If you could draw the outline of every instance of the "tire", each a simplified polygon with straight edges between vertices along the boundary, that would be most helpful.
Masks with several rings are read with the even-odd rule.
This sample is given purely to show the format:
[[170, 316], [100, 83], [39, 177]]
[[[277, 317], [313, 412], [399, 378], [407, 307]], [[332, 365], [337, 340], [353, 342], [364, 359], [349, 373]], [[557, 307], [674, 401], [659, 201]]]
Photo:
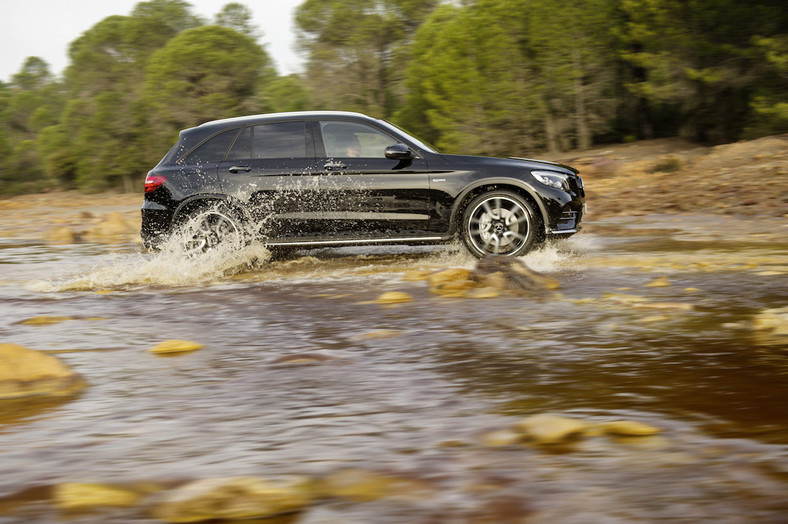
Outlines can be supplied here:
[[503, 190], [494, 190], [482, 194], [474, 198], [466, 208], [463, 216], [461, 233], [464, 244], [473, 255], [479, 258], [489, 255], [522, 256], [529, 252], [537, 241], [541, 220], [530, 203], [516, 193]]
[[199, 208], [191, 212], [181, 221], [180, 232], [182, 245], [188, 253], [204, 253], [212, 251], [218, 248], [225, 249], [241, 249], [245, 243], [244, 232], [237, 216], [224, 204], [219, 203]]

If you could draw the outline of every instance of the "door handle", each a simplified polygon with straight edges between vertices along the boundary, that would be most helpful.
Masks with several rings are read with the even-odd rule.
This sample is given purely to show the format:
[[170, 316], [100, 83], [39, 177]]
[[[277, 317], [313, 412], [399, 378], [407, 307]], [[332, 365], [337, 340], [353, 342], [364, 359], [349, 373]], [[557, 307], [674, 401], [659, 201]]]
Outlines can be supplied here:
[[326, 171], [332, 171], [338, 169], [344, 169], [348, 167], [348, 165], [340, 162], [328, 162], [323, 166]]
[[233, 166], [229, 168], [229, 172], [233, 173], [237, 173], [241, 171], [245, 172], [249, 172], [252, 168], [249, 166]]

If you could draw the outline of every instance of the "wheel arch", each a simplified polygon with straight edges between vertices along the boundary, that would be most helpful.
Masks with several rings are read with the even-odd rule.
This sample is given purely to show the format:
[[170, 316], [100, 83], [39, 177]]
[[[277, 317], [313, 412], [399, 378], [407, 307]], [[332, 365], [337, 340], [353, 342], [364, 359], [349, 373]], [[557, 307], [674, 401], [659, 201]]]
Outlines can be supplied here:
[[226, 195], [218, 194], [203, 194], [193, 196], [181, 202], [173, 214], [173, 224], [177, 224], [191, 213], [198, 209], [206, 208], [212, 205], [221, 204], [226, 205], [236, 214], [243, 219], [248, 219], [249, 217], [247, 212], [240, 202], [233, 198]]
[[460, 234], [462, 229], [461, 225], [463, 216], [467, 207], [474, 198], [486, 192], [497, 190], [505, 190], [510, 191], [520, 196], [528, 201], [539, 213], [542, 227], [538, 238], [540, 241], [546, 239], [548, 218], [546, 208], [534, 189], [517, 181], [509, 179], [491, 180], [487, 179], [465, 189], [455, 200], [451, 215], [451, 230], [452, 234]]

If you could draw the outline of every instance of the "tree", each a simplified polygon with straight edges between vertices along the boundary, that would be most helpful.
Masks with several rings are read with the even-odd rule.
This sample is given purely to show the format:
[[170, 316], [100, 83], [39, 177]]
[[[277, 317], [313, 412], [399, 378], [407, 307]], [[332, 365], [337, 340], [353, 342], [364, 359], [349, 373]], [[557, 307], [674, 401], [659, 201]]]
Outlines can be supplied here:
[[147, 107], [157, 116], [151, 123], [157, 141], [171, 142], [179, 130], [208, 120], [251, 113], [260, 108], [256, 96], [261, 78], [273, 76], [270, 59], [265, 51], [251, 38], [228, 28], [216, 26], [206, 26], [185, 31], [169, 41], [167, 45], [152, 55], [147, 67], [144, 96]]
[[300, 46], [308, 53], [307, 78], [315, 105], [326, 108], [357, 110], [380, 116], [388, 116], [394, 112], [402, 79], [400, 72], [404, 67], [399, 58], [420, 24], [437, 3], [437, 0], [307, 0], [297, 8], [296, 21]]
[[237, 2], [232, 2], [225, 5], [220, 12], [215, 15], [215, 25], [230, 28], [255, 39], [259, 39], [262, 35], [261, 31], [254, 25], [252, 11], [246, 6]]

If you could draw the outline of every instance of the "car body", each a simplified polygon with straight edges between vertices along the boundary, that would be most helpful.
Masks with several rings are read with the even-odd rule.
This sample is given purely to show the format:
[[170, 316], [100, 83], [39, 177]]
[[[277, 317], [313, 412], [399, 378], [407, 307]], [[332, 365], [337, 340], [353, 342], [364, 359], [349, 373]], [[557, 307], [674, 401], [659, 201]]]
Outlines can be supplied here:
[[145, 246], [155, 248], [177, 231], [188, 230], [186, 241], [194, 248], [205, 250], [229, 238], [261, 241], [271, 247], [307, 247], [391, 243], [408, 244], [445, 243], [460, 238], [474, 255], [499, 254], [521, 256], [549, 237], [566, 237], [579, 231], [586, 200], [582, 182], [575, 168], [550, 162], [518, 158], [498, 158], [442, 154], [392, 124], [359, 113], [318, 111], [266, 114], [212, 121], [180, 132], [179, 140], [146, 178], [141, 234]]

